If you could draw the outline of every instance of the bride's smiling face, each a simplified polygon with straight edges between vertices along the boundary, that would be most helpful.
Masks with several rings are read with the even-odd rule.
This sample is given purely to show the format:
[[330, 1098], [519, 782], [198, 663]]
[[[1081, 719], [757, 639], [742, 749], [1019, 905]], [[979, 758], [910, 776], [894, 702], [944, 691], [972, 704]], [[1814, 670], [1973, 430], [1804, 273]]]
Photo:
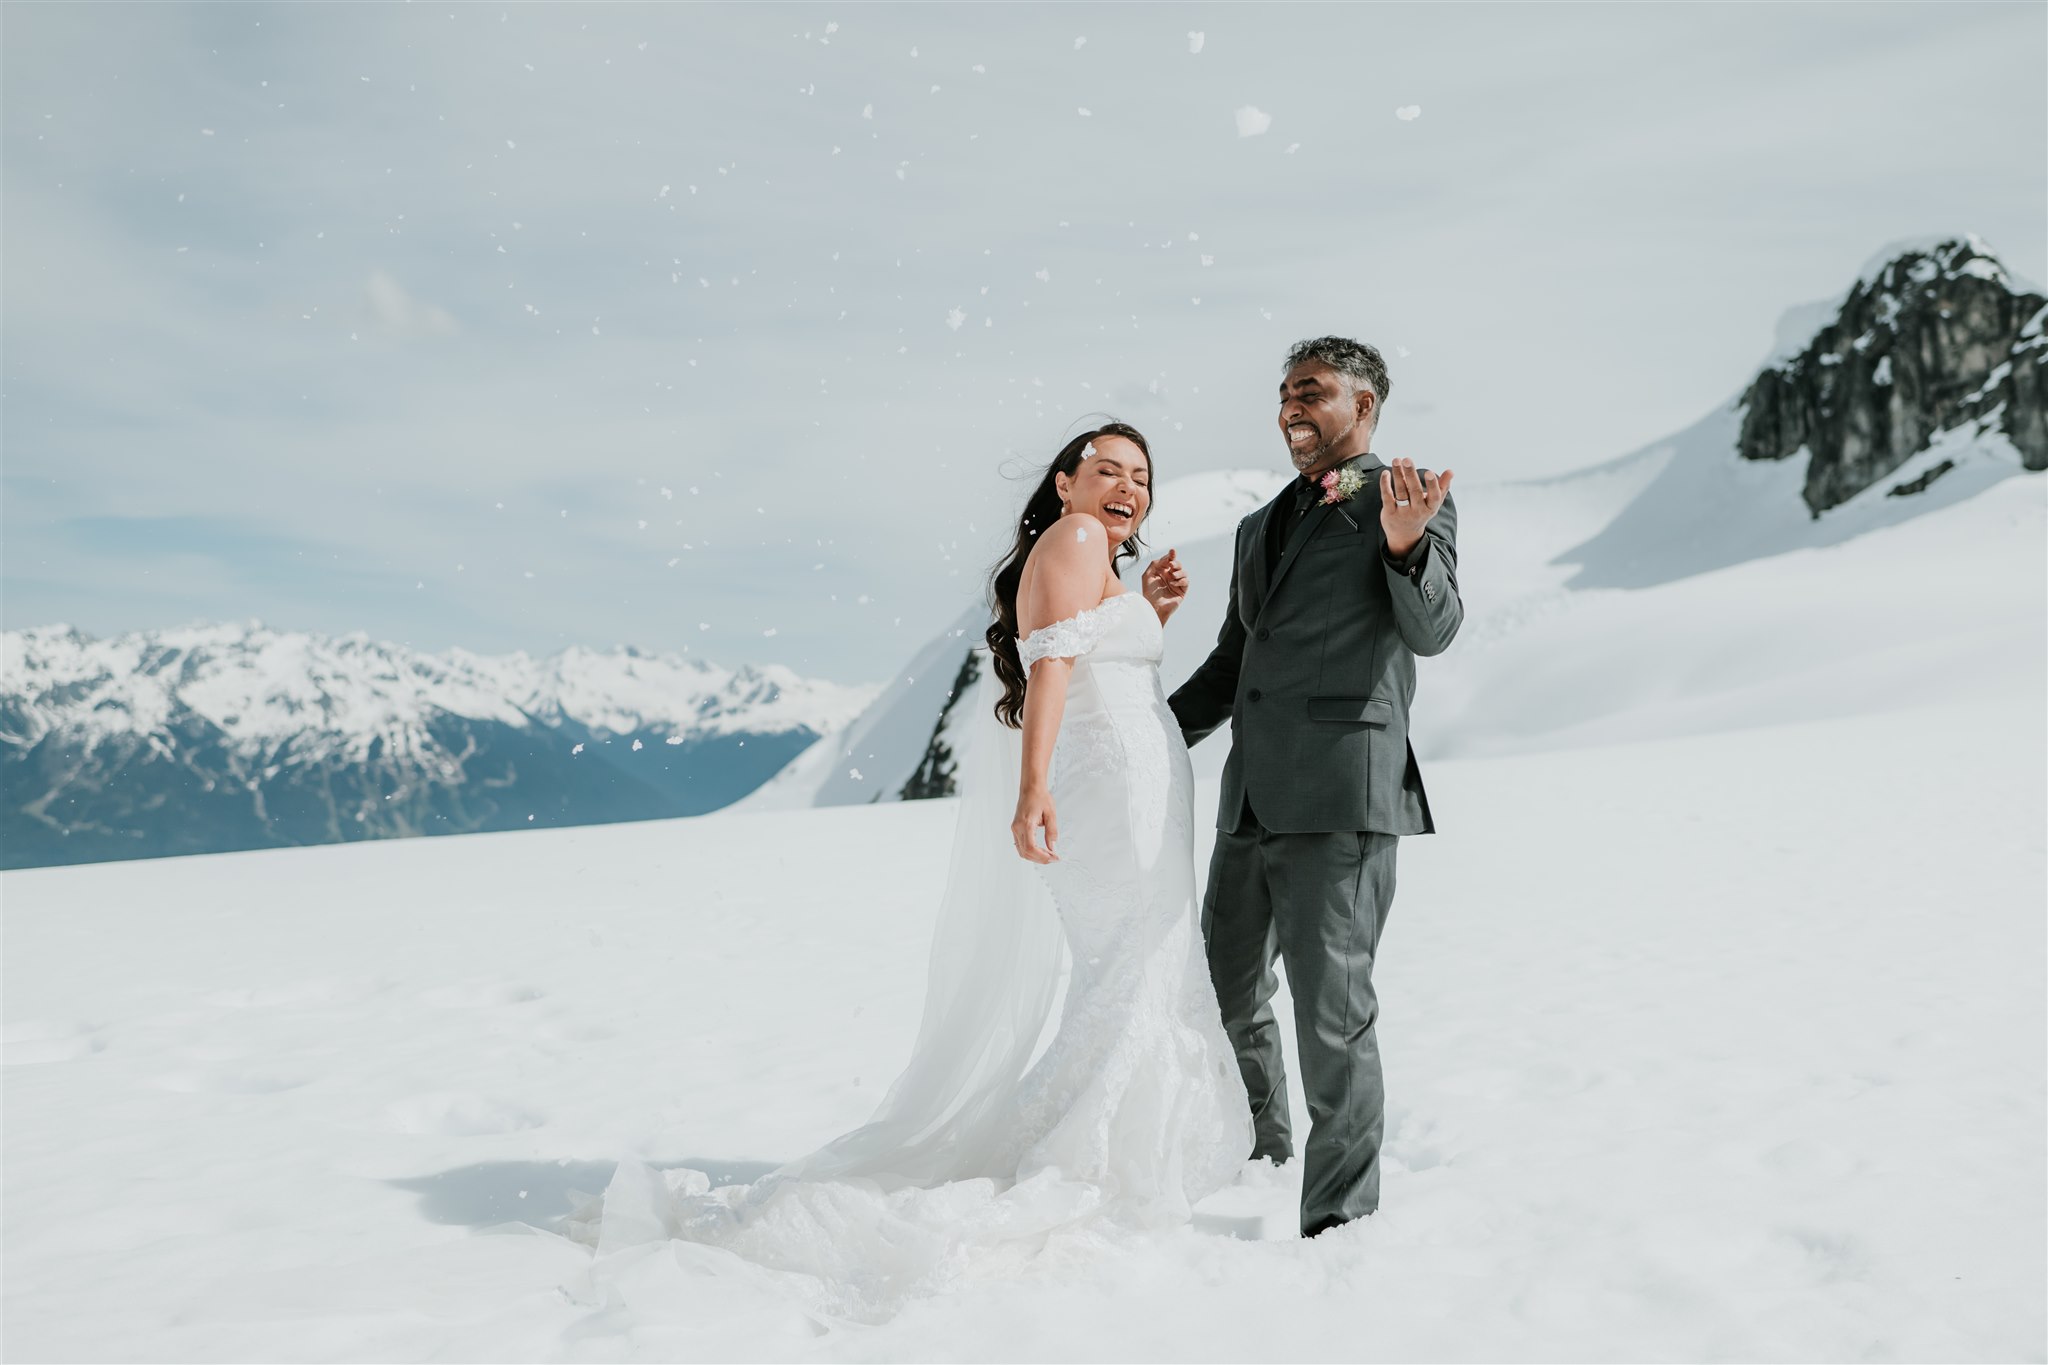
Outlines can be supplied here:
[[1094, 439], [1073, 475], [1055, 474], [1055, 485], [1068, 511], [1091, 514], [1104, 525], [1112, 548], [1137, 530], [1150, 506], [1150, 466], [1146, 455], [1133, 442], [1122, 436], [1104, 436]]

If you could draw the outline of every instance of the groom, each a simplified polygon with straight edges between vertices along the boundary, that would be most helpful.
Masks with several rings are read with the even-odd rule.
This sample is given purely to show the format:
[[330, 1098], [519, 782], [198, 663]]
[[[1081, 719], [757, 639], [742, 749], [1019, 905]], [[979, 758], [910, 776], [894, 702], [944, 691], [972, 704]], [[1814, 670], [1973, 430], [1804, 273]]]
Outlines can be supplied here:
[[1300, 1228], [1306, 1237], [1376, 1211], [1385, 1106], [1371, 974], [1394, 892], [1397, 837], [1434, 829], [1407, 731], [1418, 657], [1442, 653], [1464, 617], [1457, 586], [1452, 472], [1418, 471], [1409, 459], [1382, 464], [1369, 448], [1390, 384], [1380, 351], [1347, 338], [1323, 337], [1293, 346], [1279, 392], [1278, 421], [1298, 478], [1238, 525], [1227, 616], [1213, 652], [1169, 701], [1190, 746], [1230, 721], [1233, 741], [1223, 773], [1217, 837], [1201, 913], [1209, 967], [1252, 1106], [1256, 1155], [1282, 1162], [1294, 1155], [1281, 1045], [1271, 1001], [1276, 953], [1287, 969], [1311, 1127], [1305, 1158]]

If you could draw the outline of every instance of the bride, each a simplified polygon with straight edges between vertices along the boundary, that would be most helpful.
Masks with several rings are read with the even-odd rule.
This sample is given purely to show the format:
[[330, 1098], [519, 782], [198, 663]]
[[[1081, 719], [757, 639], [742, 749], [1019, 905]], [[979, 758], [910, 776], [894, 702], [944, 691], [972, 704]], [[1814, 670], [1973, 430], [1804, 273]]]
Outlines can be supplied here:
[[[1196, 921], [1189, 756], [1158, 680], [1164, 625], [1186, 596], [1186, 575], [1171, 550], [1143, 573], [1141, 594], [1122, 587], [1119, 562], [1135, 555], [1152, 496], [1149, 446], [1135, 428], [1113, 422], [1070, 440], [1046, 470], [1024, 509], [1011, 551], [994, 573], [982, 695], [973, 709], [948, 879], [932, 947], [923, 1022], [907, 1066], [869, 1122], [751, 1184], [713, 1189], [704, 1173], [622, 1162], [598, 1207], [571, 1216], [570, 1234], [597, 1247], [595, 1268], [648, 1243], [697, 1243], [782, 1275], [817, 1310], [860, 1320], [886, 1316], [906, 1298], [1028, 1255], [1054, 1234], [1168, 1227], [1189, 1221], [1193, 1204], [1233, 1179], [1253, 1146], [1248, 1104], [1207, 973]], [[1063, 951], [1071, 966], [1056, 1030], [1038, 1053], [1059, 983]]]

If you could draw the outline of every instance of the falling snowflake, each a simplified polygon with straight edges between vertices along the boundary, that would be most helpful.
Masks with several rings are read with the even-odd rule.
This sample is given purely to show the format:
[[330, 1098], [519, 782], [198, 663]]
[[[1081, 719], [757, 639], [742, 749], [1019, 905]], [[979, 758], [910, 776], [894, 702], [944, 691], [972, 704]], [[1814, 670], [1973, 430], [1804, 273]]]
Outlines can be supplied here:
[[950, 329], [957, 331], [964, 323], [967, 316], [962, 309], [955, 307], [948, 310], [946, 317], [947, 324]]
[[631, 747], [632, 751], [638, 752], [644, 747], [642, 741], [636, 738], [632, 743]]
[[585, 746], [583, 743], [579, 743], [572, 747], [572, 756], [579, 755], [583, 750]]
[[1238, 108], [1235, 112], [1236, 127], [1240, 138], [1246, 138], [1264, 134], [1271, 127], [1272, 117], [1253, 106], [1248, 105]]
[[1198, 54], [1203, 50], [1206, 36], [1204, 31], [1189, 31], [1187, 35], [1188, 49], [1191, 54]]
[[1411, 121], [1419, 117], [1421, 110], [1420, 105], [1410, 105], [1397, 108], [1395, 112], [1398, 119], [1402, 121]]

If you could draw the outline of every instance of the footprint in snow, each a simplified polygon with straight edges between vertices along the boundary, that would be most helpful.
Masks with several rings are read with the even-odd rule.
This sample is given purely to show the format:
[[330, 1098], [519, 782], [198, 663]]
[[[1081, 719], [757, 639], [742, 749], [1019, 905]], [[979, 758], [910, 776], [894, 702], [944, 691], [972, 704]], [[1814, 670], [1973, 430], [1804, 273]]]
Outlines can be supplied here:
[[7, 1066], [38, 1065], [82, 1059], [104, 1050], [108, 1041], [98, 1033], [98, 1026], [86, 1021], [57, 1019], [29, 1019], [7, 1024], [0, 1038], [0, 1062]]

